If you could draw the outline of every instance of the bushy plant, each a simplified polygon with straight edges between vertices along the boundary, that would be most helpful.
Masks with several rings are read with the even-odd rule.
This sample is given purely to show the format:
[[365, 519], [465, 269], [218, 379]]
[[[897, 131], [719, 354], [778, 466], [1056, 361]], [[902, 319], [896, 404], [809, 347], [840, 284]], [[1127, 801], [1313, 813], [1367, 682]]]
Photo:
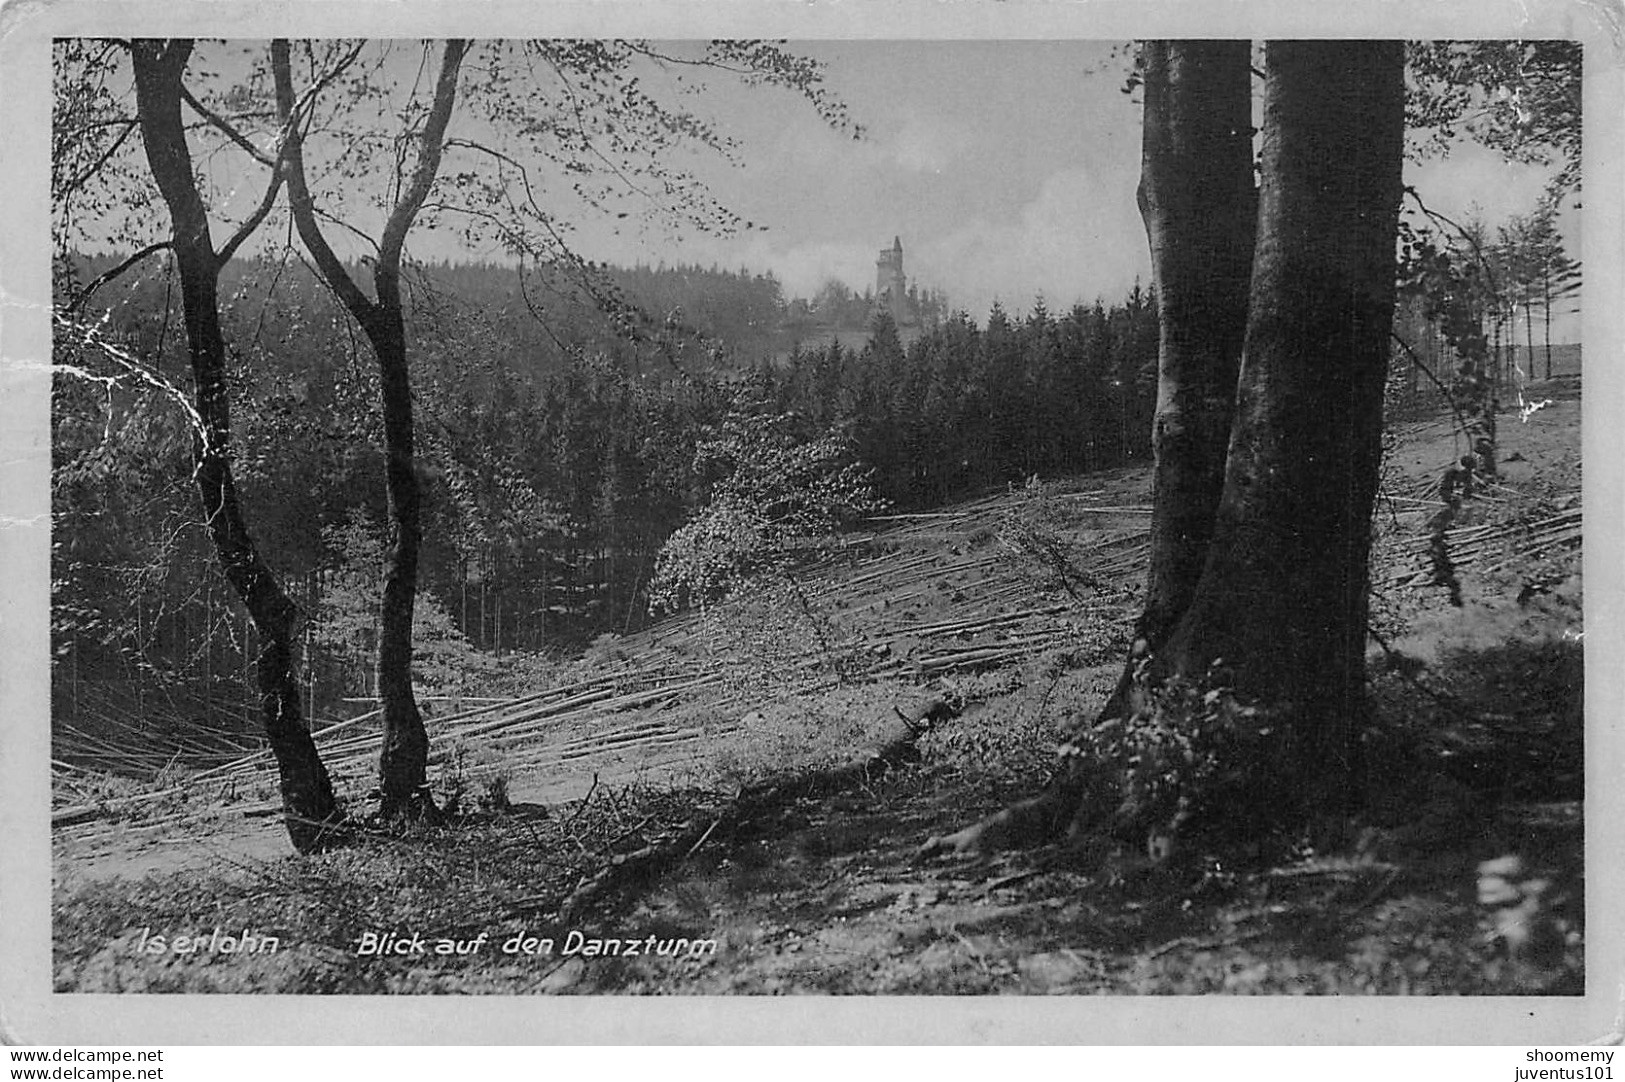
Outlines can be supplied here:
[[1240, 699], [1227, 684], [1223, 661], [1215, 661], [1201, 680], [1176, 677], [1152, 684], [1143, 663], [1136, 679], [1135, 710], [1078, 734], [1066, 750], [1095, 764], [1098, 776], [1116, 787], [1117, 803], [1111, 828], [1117, 833], [1145, 838], [1154, 851], [1176, 837], [1199, 836], [1210, 843], [1261, 842], [1276, 833], [1278, 822], [1292, 822], [1290, 726], [1277, 725], [1271, 711]]
[[[336, 557], [337, 567], [323, 576], [320, 605], [313, 631], [312, 640], [324, 653], [327, 661], [340, 672], [343, 690], [352, 694], [369, 690], [365, 674], [372, 670], [380, 616], [384, 546], [381, 528], [360, 509], [352, 509], [343, 524], [323, 530], [323, 542]], [[413, 679], [416, 686], [445, 693], [459, 693], [495, 674], [497, 662], [471, 645], [443, 604], [432, 595], [420, 592], [415, 602], [413, 622]]]
[[786, 581], [796, 566], [826, 556], [839, 548], [841, 532], [854, 521], [881, 511], [883, 503], [874, 493], [869, 472], [855, 461], [848, 440], [833, 432], [807, 441], [796, 430], [793, 417], [753, 408], [741, 402], [696, 446], [695, 475], [709, 481], [709, 500], [662, 546], [650, 592], [652, 611], [675, 611], [686, 605], [708, 606], [764, 581]]
[[783, 579], [766, 579], [700, 611], [698, 640], [707, 662], [730, 689], [766, 701], [805, 690], [809, 685], [851, 684], [872, 660], [858, 626], [841, 614], [818, 585]]
[[650, 590], [652, 612], [675, 611], [687, 605], [699, 607], [710, 625], [706, 639], [772, 682], [802, 667], [799, 662], [812, 656], [840, 677], [851, 667], [851, 646], [799, 573], [801, 567], [839, 554], [845, 527], [884, 508], [874, 493], [869, 472], [854, 460], [848, 441], [835, 432], [805, 440], [797, 430], [796, 418], [751, 404], [743, 392], [728, 415], [697, 445], [695, 475], [709, 480], [709, 500], [662, 546]]

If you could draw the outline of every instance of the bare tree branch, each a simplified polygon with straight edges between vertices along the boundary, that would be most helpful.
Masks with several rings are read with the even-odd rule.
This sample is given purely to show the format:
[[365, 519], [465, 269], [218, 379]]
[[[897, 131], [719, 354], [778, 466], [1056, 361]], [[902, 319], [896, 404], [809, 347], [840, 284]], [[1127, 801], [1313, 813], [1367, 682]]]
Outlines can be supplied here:
[[284, 169], [277, 167], [259, 206], [242, 222], [234, 233], [220, 249], [218, 258], [223, 263], [231, 259], [235, 252], [261, 224], [273, 208], [284, 181]]
[[103, 286], [125, 273], [132, 267], [149, 256], [161, 251], [172, 249], [173, 245], [169, 239], [147, 245], [113, 267], [99, 275], [87, 285], [68, 305], [66, 311], [70, 313], [76, 312], [86, 304], [92, 294]]
[[99, 156], [97, 160], [66, 184], [60, 192], [53, 192], [53, 200], [59, 204], [69, 198], [106, 165], [121, 147], [131, 133], [137, 128], [139, 121], [135, 118], [129, 118], [108, 123], [108, 125], [122, 125], [123, 129], [104, 153]]
[[1438, 377], [1422, 360], [1408, 343], [1395, 330], [1390, 330], [1390, 336], [1405, 352], [1415, 367], [1425, 375], [1445, 397], [1450, 407], [1457, 426], [1463, 435], [1470, 437], [1471, 431], [1448, 387]]
[[274, 169], [276, 165], [275, 159], [262, 150], [221, 116], [204, 105], [183, 85], [181, 89], [181, 99], [203, 118], [209, 125], [223, 134], [261, 164]]
[[325, 238], [316, 219], [315, 203], [306, 179], [301, 134], [296, 118], [299, 113], [293, 90], [289, 40], [277, 39], [270, 44], [278, 112], [287, 127], [285, 150], [290, 205], [300, 237], [319, 269], [346, 307], [360, 318], [368, 316], [375, 310], [374, 302], [361, 291]]
[[1414, 187], [1407, 186], [1405, 192], [1428, 218], [1446, 225], [1455, 231], [1471, 247], [1475, 260], [1488, 279], [1490, 287], [1493, 292], [1499, 293], [1500, 287], [1492, 262], [1484, 251], [1478, 240], [1468, 229], [1442, 213], [1430, 208], [1423, 200]]
[[[187, 419], [189, 426], [205, 446], [209, 445], [210, 431], [187, 392], [162, 375], [159, 371], [144, 363], [130, 351], [101, 337], [96, 328], [76, 321], [64, 315], [58, 315], [54, 320], [59, 330], [76, 337], [78, 346], [83, 349], [94, 349], [128, 373], [155, 389], [176, 404]], [[79, 366], [58, 364], [54, 368], [65, 373], [96, 382], [108, 382], [107, 377], [95, 377]]]
[[433, 105], [420, 140], [420, 152], [410, 180], [386, 223], [379, 247], [380, 266], [392, 266], [398, 262], [405, 238], [437, 175], [444, 148], [445, 134], [455, 102], [460, 66], [470, 44], [466, 40], [454, 39], [446, 43]]

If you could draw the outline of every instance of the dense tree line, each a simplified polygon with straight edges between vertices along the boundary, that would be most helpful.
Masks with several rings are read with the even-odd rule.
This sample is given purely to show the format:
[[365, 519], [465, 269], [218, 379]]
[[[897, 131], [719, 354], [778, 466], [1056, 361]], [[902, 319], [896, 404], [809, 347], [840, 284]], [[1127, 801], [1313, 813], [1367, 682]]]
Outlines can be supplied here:
[[783, 366], [764, 366], [759, 374], [772, 388], [777, 408], [803, 417], [809, 434], [833, 430], [849, 432], [861, 460], [874, 469], [877, 492], [901, 509], [932, 506], [980, 489], [1041, 474], [1074, 473], [1117, 466], [1149, 455], [1150, 414], [1154, 406], [1157, 324], [1149, 294], [1136, 286], [1121, 304], [1076, 305], [1062, 317], [1054, 317], [1040, 299], [1027, 315], [1014, 319], [996, 304], [983, 327], [960, 311], [904, 347], [887, 315], [877, 316], [872, 340], [859, 352], [832, 342], [822, 349], [797, 349]]
[[[595, 296], [577, 276], [527, 266], [520, 272], [502, 264], [440, 261], [421, 268], [416, 288], [509, 318], [504, 321], [503, 360], [512, 367], [554, 372], [583, 352], [613, 357], [635, 374], [664, 379], [675, 375], [668, 359], [680, 360], [685, 368], [714, 366], [721, 350], [729, 360], [787, 352], [793, 339], [785, 317], [791, 305], [774, 275], [688, 264], [597, 268], [593, 287], [603, 295]], [[668, 320], [693, 333], [672, 338], [656, 349], [626, 333], [625, 319], [629, 315], [653, 329], [663, 328]]]
[[[837, 434], [891, 506], [916, 508], [1033, 475], [1104, 468], [1147, 455], [1157, 332], [1151, 297], [1137, 287], [1122, 304], [1079, 305], [1058, 319], [1041, 302], [1019, 319], [996, 307], [983, 327], [961, 312], [904, 347], [885, 315], [863, 350], [829, 345], [735, 364], [742, 352], [714, 333], [703, 291], [757, 297], [757, 319], [770, 319], [779, 286], [770, 278], [684, 268], [608, 271], [641, 310], [684, 313], [656, 344], [611, 336], [598, 312], [557, 304], [545, 329], [523, 302], [518, 271], [487, 266], [420, 267], [408, 291], [425, 521], [416, 630], [418, 682], [433, 690], [493, 653], [573, 650], [605, 633], [621, 634], [648, 621], [649, 588], [661, 546], [708, 501], [712, 484], [696, 451], [742, 412], [767, 417], [806, 444]], [[212, 564], [195, 503], [178, 298], [166, 263], [101, 289], [84, 313], [95, 334], [61, 334], [56, 409], [56, 646], [64, 711], [85, 681], [116, 679], [140, 695], [190, 691], [237, 697], [254, 631]], [[256, 537], [302, 612], [307, 706], [331, 712], [341, 699], [372, 695], [378, 571], [386, 539], [377, 376], [355, 324], [303, 265], [236, 260], [220, 276], [234, 400], [236, 485], [256, 511]], [[63, 296], [107, 269], [108, 259], [76, 259], [61, 266]]]

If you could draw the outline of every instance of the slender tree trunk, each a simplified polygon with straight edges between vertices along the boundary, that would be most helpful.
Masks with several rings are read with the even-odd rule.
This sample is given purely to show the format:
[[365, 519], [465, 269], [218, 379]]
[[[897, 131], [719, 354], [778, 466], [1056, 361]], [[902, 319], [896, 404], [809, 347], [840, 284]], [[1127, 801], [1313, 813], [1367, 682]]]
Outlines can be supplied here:
[[1535, 362], [1533, 328], [1533, 298], [1531, 294], [1526, 294], [1524, 301], [1524, 310], [1526, 334], [1527, 379], [1534, 379]]
[[[379, 691], [384, 721], [380, 768], [384, 815], [417, 814], [425, 799], [428, 738], [411, 683], [412, 632], [421, 541], [421, 500], [414, 460], [413, 409], [397, 283], [394, 287], [392, 312], [387, 310], [368, 331], [379, 366], [387, 458], [386, 483], [391, 539], [385, 562], [378, 655]], [[386, 296], [383, 281], [378, 282], [380, 297]], [[382, 264], [377, 278], [385, 277]]]
[[1495, 377], [1492, 382], [1491, 403], [1499, 400], [1507, 379], [1509, 346], [1507, 340], [1505, 310], [1498, 307], [1494, 318], [1491, 356], [1493, 357]]
[[251, 615], [244, 618], [241, 643], [242, 677], [240, 683], [243, 690], [242, 706], [244, 728], [250, 728], [253, 724], [253, 713], [250, 688], [254, 683], [252, 660], [252, 651], [249, 645], [253, 624]]
[[[242, 513], [231, 469], [230, 418], [217, 292], [220, 263], [212, 245], [205, 207], [197, 190], [181, 114], [181, 80], [191, 49], [190, 41], [134, 41], [131, 48], [141, 129], [150, 168], [172, 216], [174, 250], [181, 283], [185, 325], [201, 430], [194, 437], [194, 476], [209, 532], [225, 576], [247, 608], [261, 641], [255, 673], [267, 738], [277, 766], [287, 828], [295, 848], [304, 853], [321, 847], [325, 828], [338, 817], [332, 786], [300, 711], [300, 689], [295, 676], [293, 642], [299, 612], [260, 555]], [[249, 651], [245, 628], [245, 668]]]
[[[204, 684], [211, 711], [215, 693], [213, 645], [214, 629], [212, 594], [212, 581], [205, 577], [204, 589], [205, 624], [204, 637]], [[75, 656], [75, 673], [77, 673], [77, 660]]]
[[1548, 381], [1552, 379], [1552, 354], [1550, 329], [1552, 300], [1551, 277], [1549, 267], [1544, 269], [1542, 281], [1543, 291], [1543, 319], [1545, 362], [1545, 377]]
[[1201, 678], [1221, 659], [1240, 694], [1281, 713], [1294, 807], [1278, 808], [1281, 814], [1312, 819], [1345, 811], [1355, 778], [1360, 725], [1366, 714], [1365, 654], [1371, 516], [1378, 480], [1383, 394], [1394, 302], [1394, 240], [1400, 199], [1404, 120], [1403, 44], [1398, 42], [1276, 42], [1268, 45], [1260, 215], [1246, 342], [1223, 494], [1201, 583], [1157, 663], [1162, 674]]
[[378, 677], [384, 729], [380, 762], [381, 810], [386, 817], [413, 816], [433, 811], [426, 779], [428, 739], [411, 684], [412, 630], [421, 539], [420, 495], [414, 460], [413, 410], [400, 281], [404, 240], [437, 175], [467, 42], [446, 42], [434, 97], [419, 136], [417, 158], [385, 225], [374, 270], [375, 299], [365, 296], [323, 236], [305, 173], [288, 41], [272, 42], [272, 64], [279, 115], [288, 127], [289, 197], [297, 229], [319, 272], [366, 334], [379, 366], [387, 461], [386, 478], [391, 544], [387, 552], [378, 649]]
[[1150, 41], [1143, 46], [1145, 109], [1139, 204], [1149, 240], [1160, 329], [1157, 398], [1151, 436], [1156, 465], [1145, 607], [1137, 625], [1135, 650], [1101, 717], [1122, 713], [1138, 659], [1158, 650], [1193, 596], [1205, 558], [1224, 481], [1225, 448], [1229, 440], [1237, 378], [1247, 318], [1247, 298], [1253, 256], [1256, 194], [1253, 186], [1249, 41]]
[[307, 682], [306, 701], [306, 718], [315, 719], [317, 686], [314, 641], [314, 614], [319, 612], [320, 598], [318, 590], [316, 573], [313, 569], [307, 579], [307, 610], [313, 617], [305, 623], [303, 658]]

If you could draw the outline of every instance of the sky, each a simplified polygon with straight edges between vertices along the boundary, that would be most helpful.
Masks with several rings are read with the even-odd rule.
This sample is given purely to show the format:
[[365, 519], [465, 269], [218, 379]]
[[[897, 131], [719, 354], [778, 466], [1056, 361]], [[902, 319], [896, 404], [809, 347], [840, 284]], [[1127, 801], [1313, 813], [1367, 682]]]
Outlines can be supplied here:
[[[1136, 98], [1122, 92], [1128, 61], [1120, 44], [1094, 41], [863, 41], [791, 43], [790, 47], [825, 64], [824, 82], [866, 130], [861, 140], [831, 129], [798, 95], [778, 88], [746, 86], [725, 75], [706, 75], [703, 88], [679, 100], [737, 142], [734, 161], [706, 152], [681, 152], [676, 161], [696, 174], [723, 205], [764, 227], [728, 237], [673, 230], [645, 216], [634, 198], [627, 219], [552, 203], [573, 225], [572, 244], [585, 258], [617, 264], [695, 264], [776, 275], [788, 296], [810, 297], [830, 278], [859, 291], [874, 285], [876, 254], [900, 238], [908, 277], [981, 320], [995, 300], [1014, 314], [1028, 311], [1039, 296], [1052, 311], [1123, 296], [1137, 280], [1150, 284], [1147, 244], [1134, 196], [1139, 173], [1141, 109]], [[1477, 212], [1491, 225], [1533, 209], [1548, 172], [1504, 162], [1495, 152], [1463, 143], [1444, 159], [1407, 165], [1407, 177], [1431, 207], [1459, 220]], [[456, 260], [500, 257], [418, 230], [408, 251], [419, 258]], [[402, 88], [425, 79], [420, 50], [398, 43], [392, 77]], [[251, 203], [259, 188], [227, 175], [216, 180]], [[479, 123], [460, 110], [450, 134], [467, 133]], [[1578, 253], [1577, 213], [1565, 216], [1571, 253]], [[1555, 332], [1559, 341], [1579, 334], [1576, 319]]]
[[[874, 282], [877, 251], [900, 238], [909, 276], [980, 319], [996, 299], [1012, 312], [1026, 311], [1040, 295], [1052, 310], [1122, 296], [1137, 279], [1150, 282], [1148, 247], [1134, 196], [1140, 169], [1140, 105], [1122, 90], [1128, 62], [1113, 43], [1081, 41], [858, 42], [796, 43], [797, 49], [826, 63], [826, 85], [846, 101], [867, 135], [857, 142], [828, 129], [802, 101], [786, 93], [711, 83], [708, 113], [741, 144], [740, 165], [699, 169], [718, 198], [768, 230], [733, 239], [626, 234], [592, 240], [599, 257], [617, 262], [694, 262], [774, 272], [791, 296], [809, 296], [829, 277], [861, 290]], [[1476, 212], [1492, 225], [1533, 208], [1548, 175], [1544, 169], [1507, 163], [1496, 153], [1466, 142], [1442, 159], [1407, 165], [1407, 178], [1431, 207], [1459, 220]]]
[[[711, 189], [721, 200], [769, 229], [736, 239], [624, 234], [592, 241], [610, 261], [694, 262], [774, 272], [791, 296], [809, 296], [829, 277], [861, 290], [874, 283], [876, 255], [896, 237], [903, 242], [907, 275], [981, 319], [996, 299], [1012, 312], [1026, 311], [1039, 295], [1052, 310], [1124, 295], [1136, 279], [1150, 282], [1147, 242], [1135, 199], [1140, 167], [1140, 105], [1122, 90], [1128, 62], [1112, 42], [864, 42], [796, 43], [796, 48], [826, 63], [826, 84], [846, 101], [867, 135], [859, 142], [830, 131], [803, 102], [786, 93], [712, 84], [708, 114], [741, 142], [741, 165], [701, 170]], [[1545, 169], [1511, 164], [1475, 144], [1461, 144], [1444, 159], [1407, 164], [1407, 178], [1431, 207], [1459, 220], [1476, 212], [1492, 225], [1533, 208], [1548, 175]]]
[[1145, 239], [1133, 198], [1139, 169], [1139, 108], [1122, 92], [1123, 66], [1107, 44], [1084, 42], [865, 42], [798, 46], [827, 63], [826, 81], [866, 129], [861, 142], [836, 134], [790, 94], [727, 93], [716, 112], [737, 121], [729, 130], [743, 143], [742, 167], [706, 177], [714, 193], [769, 230], [725, 244], [694, 237], [687, 246], [699, 260], [773, 270], [791, 295], [810, 296], [827, 277], [839, 278], [858, 290], [874, 283], [877, 252], [900, 238], [909, 277], [947, 293], [951, 302], [980, 317], [994, 300], [1024, 311], [1039, 294], [1053, 307], [1119, 295], [1150, 272]]

